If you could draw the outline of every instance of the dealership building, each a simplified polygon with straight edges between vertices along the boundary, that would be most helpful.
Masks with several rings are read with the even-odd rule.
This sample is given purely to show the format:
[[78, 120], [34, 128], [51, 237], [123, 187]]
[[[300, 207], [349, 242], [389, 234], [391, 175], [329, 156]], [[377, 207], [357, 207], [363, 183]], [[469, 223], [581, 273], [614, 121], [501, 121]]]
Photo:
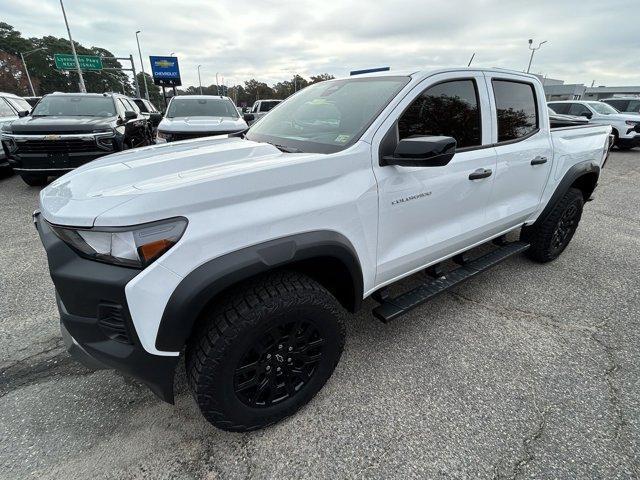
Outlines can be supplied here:
[[547, 101], [568, 100], [598, 100], [611, 97], [632, 96], [640, 97], [640, 86], [630, 86], [610, 87], [604, 86], [588, 87], [583, 84], [567, 84], [562, 80], [547, 78], [538, 76], [543, 84]]

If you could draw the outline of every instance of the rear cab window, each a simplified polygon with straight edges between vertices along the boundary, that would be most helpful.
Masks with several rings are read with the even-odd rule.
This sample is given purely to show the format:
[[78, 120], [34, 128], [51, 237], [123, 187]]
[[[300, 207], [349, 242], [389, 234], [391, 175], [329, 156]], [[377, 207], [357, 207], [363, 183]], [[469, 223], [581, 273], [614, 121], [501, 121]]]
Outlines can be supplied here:
[[539, 129], [539, 114], [534, 84], [520, 81], [501, 79], [492, 79], [492, 85], [495, 99], [498, 134], [497, 143], [516, 141], [526, 138], [536, 133]]

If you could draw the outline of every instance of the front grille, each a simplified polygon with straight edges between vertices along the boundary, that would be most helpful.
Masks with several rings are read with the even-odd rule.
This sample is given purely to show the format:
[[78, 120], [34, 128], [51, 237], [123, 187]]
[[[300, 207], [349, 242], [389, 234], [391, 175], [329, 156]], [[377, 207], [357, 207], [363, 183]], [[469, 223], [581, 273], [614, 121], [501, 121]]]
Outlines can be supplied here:
[[100, 303], [98, 306], [98, 325], [106, 336], [111, 339], [126, 344], [132, 344], [122, 306], [118, 304], [110, 303]]
[[220, 135], [225, 135], [237, 132], [238, 131], [221, 131], [217, 132], [203, 132], [181, 133], [173, 133], [171, 136], [170, 141], [175, 141], [206, 137]]
[[67, 140], [34, 140], [20, 141], [16, 142], [18, 150], [18, 153], [73, 153], [90, 151], [98, 149], [94, 140], [69, 139]]

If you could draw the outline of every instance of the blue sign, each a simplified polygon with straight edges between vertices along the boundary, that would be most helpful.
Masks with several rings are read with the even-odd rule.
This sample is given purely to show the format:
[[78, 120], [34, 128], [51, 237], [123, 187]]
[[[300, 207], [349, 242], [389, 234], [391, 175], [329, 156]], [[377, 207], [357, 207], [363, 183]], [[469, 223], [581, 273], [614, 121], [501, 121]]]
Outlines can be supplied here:
[[181, 81], [178, 61], [177, 57], [165, 56], [149, 56], [150, 60], [153, 78], [156, 85], [173, 87], [177, 86], [181, 86]]

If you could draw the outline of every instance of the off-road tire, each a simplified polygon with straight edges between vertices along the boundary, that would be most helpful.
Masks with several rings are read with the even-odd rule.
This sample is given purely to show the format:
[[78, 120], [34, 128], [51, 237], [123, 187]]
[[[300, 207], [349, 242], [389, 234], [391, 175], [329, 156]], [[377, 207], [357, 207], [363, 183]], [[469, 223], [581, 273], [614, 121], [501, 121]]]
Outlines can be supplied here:
[[558, 201], [548, 215], [541, 222], [530, 227], [523, 227], [521, 234], [521, 239], [531, 244], [526, 253], [529, 258], [541, 263], [545, 263], [556, 259], [564, 250], [572, 239], [580, 220], [584, 204], [584, 198], [581, 191], [571, 187], [566, 194]]
[[47, 176], [42, 175], [24, 174], [19, 175], [25, 183], [30, 186], [43, 186], [47, 184]]
[[[343, 309], [333, 296], [321, 285], [307, 276], [294, 272], [278, 270], [240, 284], [225, 294], [205, 315], [199, 327], [188, 343], [186, 351], [186, 366], [188, 382], [201, 412], [208, 421], [220, 429], [231, 431], [248, 431], [266, 427], [291, 415], [312, 399], [328, 380], [339, 360], [344, 346], [345, 333]], [[296, 386], [290, 396], [276, 404], [250, 405], [241, 398], [244, 392], [237, 392], [239, 368], [249, 351], [254, 352], [257, 344], [263, 349], [265, 334], [271, 338], [290, 325], [298, 325], [298, 320], [314, 327], [322, 341], [319, 359], [306, 383]], [[256, 367], [256, 378], [262, 386], [267, 375], [275, 372], [275, 364], [267, 373], [264, 352], [255, 363], [262, 365], [259, 375]], [[297, 332], [284, 338], [299, 339]], [[283, 362], [282, 355], [270, 355], [274, 363], [276, 356]], [[276, 341], [273, 348], [277, 348], [281, 342]], [[297, 340], [292, 340], [290, 345], [296, 345]]]

